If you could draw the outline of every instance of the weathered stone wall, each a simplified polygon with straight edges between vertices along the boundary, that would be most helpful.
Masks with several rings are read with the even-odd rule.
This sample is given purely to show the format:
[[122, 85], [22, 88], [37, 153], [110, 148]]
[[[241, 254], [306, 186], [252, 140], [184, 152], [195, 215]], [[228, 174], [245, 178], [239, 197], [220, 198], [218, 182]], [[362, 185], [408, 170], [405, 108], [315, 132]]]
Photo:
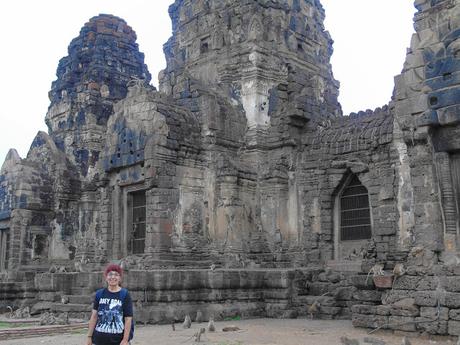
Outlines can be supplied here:
[[[305, 139], [306, 149], [299, 160], [298, 177], [302, 195], [305, 227], [305, 243], [308, 247], [308, 252], [318, 263], [327, 260], [353, 260], [352, 251], [360, 253], [365, 249], [367, 258], [382, 261], [391, 261], [395, 248], [396, 223], [398, 214], [395, 204], [396, 173], [393, 164], [395, 160], [395, 151], [392, 145], [392, 111], [387, 106], [374, 112], [369, 111], [352, 114], [348, 117], [326, 122], [314, 136]], [[339, 243], [339, 236], [334, 212], [336, 212], [335, 199], [348, 174], [355, 174], [368, 191], [373, 225], [371, 241], [364, 241], [347, 249], [344, 243]], [[373, 253], [367, 253], [371, 248]]]
[[[290, 318], [310, 316], [309, 306], [316, 302], [320, 302], [320, 307], [312, 312], [314, 318], [349, 318], [357, 289], [352, 285], [360, 278], [352, 274], [336, 273], [315, 268], [304, 269], [233, 269], [229, 270], [169, 269], [144, 271], [130, 270], [125, 274], [123, 285], [130, 290], [136, 309], [136, 320], [140, 323], [166, 323], [182, 321], [187, 313], [194, 319], [197, 311], [201, 311], [204, 321], [212, 316], [217, 320], [232, 317], [283, 317]], [[25, 300], [20, 291], [16, 291], [16, 298], [22, 299], [22, 306], [29, 306], [33, 314], [43, 311], [67, 312], [75, 316], [87, 315], [94, 291], [102, 285], [103, 279], [101, 272], [78, 273], [45, 273], [36, 275], [35, 280], [29, 287], [29, 293], [35, 293], [35, 300]], [[12, 303], [15, 290], [11, 290], [5, 301]]]
[[456, 234], [458, 230], [458, 211], [454, 200], [459, 198], [452, 193], [457, 183], [452, 173], [454, 152], [459, 149], [455, 139], [457, 129], [455, 115], [459, 100], [458, 80], [454, 77], [458, 74], [458, 32], [459, 28], [458, 17], [459, 5], [457, 1], [416, 1], [416, 6], [419, 10], [415, 17], [416, 32], [413, 36], [402, 74], [396, 77], [395, 96], [395, 128], [398, 133], [398, 141], [400, 149], [400, 159], [407, 172], [404, 183], [411, 185], [412, 195], [404, 201], [413, 216], [401, 230], [403, 234], [401, 240], [412, 238], [408, 243], [429, 245], [431, 249], [437, 251], [445, 246], [455, 251]]
[[[407, 254], [396, 260], [404, 264], [404, 270], [395, 275], [397, 279], [391, 289], [372, 292], [375, 298], [366, 305], [353, 306], [353, 325], [364, 327], [379, 327], [398, 330], [426, 332], [432, 334], [460, 335], [458, 324], [458, 287], [458, 232], [459, 226], [457, 157], [458, 147], [458, 105], [460, 101], [460, 90], [457, 76], [460, 68], [458, 52], [460, 3], [456, 1], [416, 1], [415, 30], [402, 73], [394, 79], [396, 83], [393, 103], [395, 119], [394, 124], [394, 144], [398, 158], [396, 164], [399, 181], [397, 198], [399, 214], [396, 249]], [[389, 261], [380, 261], [388, 270], [393, 268]], [[363, 292], [372, 290], [360, 287]]]
[[358, 303], [352, 307], [353, 315], [353, 325], [360, 327], [376, 328], [380, 327], [384, 329], [425, 332], [429, 334], [454, 335], [460, 335], [458, 316], [459, 309], [459, 282], [458, 267], [448, 267], [439, 263], [432, 264], [435, 259], [429, 251], [421, 248], [409, 252], [407, 272], [404, 276], [398, 277], [394, 282], [392, 288], [384, 289], [376, 289], [372, 285], [364, 286], [357, 286], [362, 294], [373, 295], [372, 299], [364, 300], [365, 304]]

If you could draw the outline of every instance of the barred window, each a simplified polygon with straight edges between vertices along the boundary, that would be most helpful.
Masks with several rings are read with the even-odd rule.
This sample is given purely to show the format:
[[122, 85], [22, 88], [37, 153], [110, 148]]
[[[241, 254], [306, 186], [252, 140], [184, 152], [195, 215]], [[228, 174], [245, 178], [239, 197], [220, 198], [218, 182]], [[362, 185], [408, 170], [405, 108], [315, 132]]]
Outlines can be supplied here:
[[10, 234], [9, 229], [3, 229], [1, 230], [0, 231], [0, 270], [4, 270], [8, 269], [8, 263], [10, 255]]
[[130, 253], [135, 254], [140, 254], [144, 253], [145, 246], [146, 228], [146, 198], [145, 191], [136, 191], [138, 192], [129, 193], [132, 199], [131, 218], [131, 232], [129, 240], [129, 249]]
[[341, 241], [370, 239], [372, 235], [371, 226], [371, 220], [369, 203], [368, 192], [365, 186], [363, 186], [356, 175], [352, 175], [342, 192], [340, 196], [340, 239]]

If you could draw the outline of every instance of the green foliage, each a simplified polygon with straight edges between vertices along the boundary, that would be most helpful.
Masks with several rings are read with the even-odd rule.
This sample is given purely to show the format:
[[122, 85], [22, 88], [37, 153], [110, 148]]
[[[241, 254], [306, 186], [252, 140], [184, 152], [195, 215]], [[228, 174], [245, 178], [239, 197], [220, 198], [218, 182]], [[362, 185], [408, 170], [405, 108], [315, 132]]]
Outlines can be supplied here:
[[240, 315], [234, 315], [236, 316], [227, 317], [222, 320], [226, 321], [238, 321], [242, 319]]

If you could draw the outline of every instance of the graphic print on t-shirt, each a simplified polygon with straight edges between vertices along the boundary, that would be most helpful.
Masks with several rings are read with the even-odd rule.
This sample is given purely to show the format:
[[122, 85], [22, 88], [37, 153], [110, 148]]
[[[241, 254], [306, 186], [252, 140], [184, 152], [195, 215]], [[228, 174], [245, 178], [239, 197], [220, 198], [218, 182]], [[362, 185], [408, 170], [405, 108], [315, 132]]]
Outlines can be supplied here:
[[98, 332], [103, 333], [116, 334], [123, 333], [124, 329], [123, 318], [122, 303], [119, 299], [105, 298], [101, 298], [99, 302], [98, 315], [98, 321], [95, 330]]

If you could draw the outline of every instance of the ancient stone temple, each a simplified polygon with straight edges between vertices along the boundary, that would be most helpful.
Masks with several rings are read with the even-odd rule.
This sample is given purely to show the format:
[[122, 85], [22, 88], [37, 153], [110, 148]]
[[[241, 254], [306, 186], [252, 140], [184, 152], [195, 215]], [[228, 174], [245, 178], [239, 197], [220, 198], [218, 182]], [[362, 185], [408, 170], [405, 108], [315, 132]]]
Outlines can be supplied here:
[[324, 318], [353, 318], [354, 325], [460, 335], [460, 261], [459, 257], [460, 167], [460, 0], [417, 0], [413, 36], [401, 74], [395, 78], [394, 96], [380, 108], [343, 116], [338, 100], [339, 82], [334, 79], [330, 63], [333, 42], [323, 24], [325, 14], [319, 0], [176, 0], [169, 9], [173, 27], [172, 37], [164, 44], [167, 66], [160, 74], [159, 91], [149, 85], [151, 78], [132, 29], [121, 19], [104, 13], [89, 20], [69, 46], [68, 56], [61, 59], [49, 96], [51, 101], [46, 118], [48, 133], [38, 132], [25, 159], [11, 149], [0, 171], [0, 305], [31, 306], [33, 312], [88, 312], [90, 296], [102, 283], [101, 268], [110, 261], [120, 262], [127, 271], [125, 283], [131, 290], [141, 321], [166, 323], [200, 311], [205, 317], [250, 316], [289, 317], [305, 316], [314, 302], [321, 302], [314, 314]]

